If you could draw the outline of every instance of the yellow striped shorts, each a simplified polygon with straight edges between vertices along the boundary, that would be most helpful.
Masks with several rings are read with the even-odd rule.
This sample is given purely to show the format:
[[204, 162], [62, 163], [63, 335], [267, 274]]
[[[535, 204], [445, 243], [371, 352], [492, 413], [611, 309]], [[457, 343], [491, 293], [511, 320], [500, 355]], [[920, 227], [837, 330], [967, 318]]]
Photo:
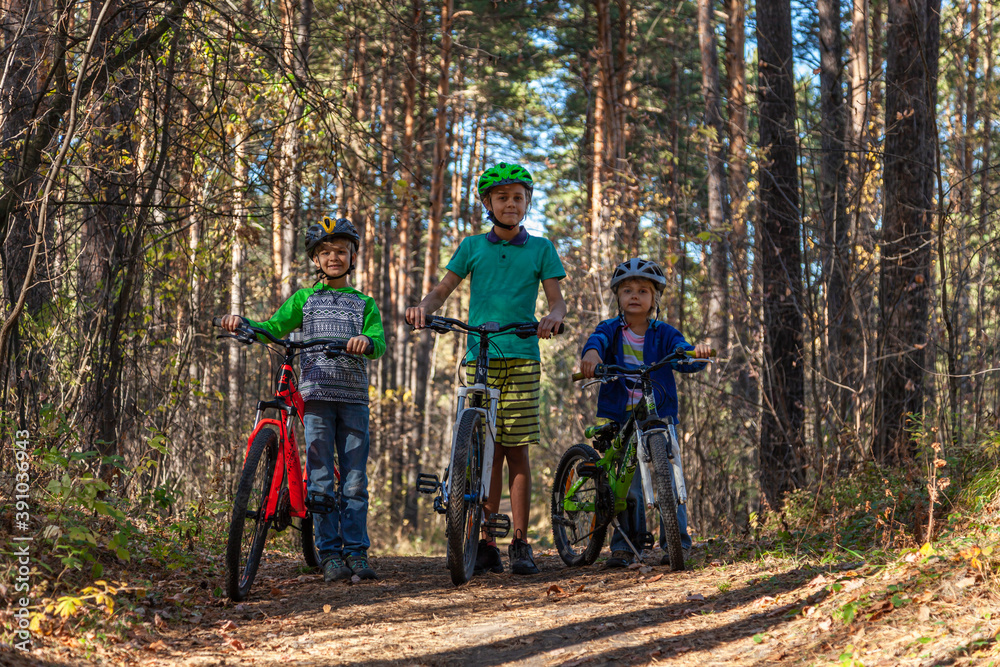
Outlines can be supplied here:
[[[536, 360], [516, 359], [491, 359], [488, 371], [488, 385], [500, 389], [497, 420], [497, 444], [513, 447], [539, 443], [540, 439], [539, 414], [540, 362]], [[474, 361], [467, 366], [467, 381], [470, 385], [474, 381], [475, 367]]]

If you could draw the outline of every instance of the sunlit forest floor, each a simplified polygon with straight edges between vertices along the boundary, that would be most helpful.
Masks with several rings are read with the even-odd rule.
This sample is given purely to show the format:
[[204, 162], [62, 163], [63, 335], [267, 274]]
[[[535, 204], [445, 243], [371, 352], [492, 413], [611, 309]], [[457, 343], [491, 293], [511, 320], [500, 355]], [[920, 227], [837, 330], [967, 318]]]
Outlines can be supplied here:
[[529, 577], [490, 573], [458, 588], [452, 586], [442, 557], [386, 556], [372, 559], [381, 579], [374, 582], [324, 584], [320, 573], [307, 570], [291, 548], [267, 551], [249, 600], [235, 605], [220, 595], [224, 568], [219, 551], [197, 547], [182, 567], [149, 568], [159, 560], [150, 558], [116, 574], [127, 579], [112, 615], [95, 606], [91, 613], [43, 623], [36, 634], [36, 649], [27, 655], [3, 646], [1, 665], [387, 665], [602, 665], [625, 664], [709, 665], [1000, 665], [1000, 526], [990, 521], [955, 526], [930, 547], [847, 554], [832, 544], [826, 555], [795, 556], [803, 538], [724, 540], [703, 541], [693, 551], [686, 572], [672, 572], [658, 565], [660, 552], [653, 550], [647, 560], [655, 565], [614, 571], [602, 568], [607, 550], [593, 567], [566, 568], [553, 550], [537, 554], [542, 574]]

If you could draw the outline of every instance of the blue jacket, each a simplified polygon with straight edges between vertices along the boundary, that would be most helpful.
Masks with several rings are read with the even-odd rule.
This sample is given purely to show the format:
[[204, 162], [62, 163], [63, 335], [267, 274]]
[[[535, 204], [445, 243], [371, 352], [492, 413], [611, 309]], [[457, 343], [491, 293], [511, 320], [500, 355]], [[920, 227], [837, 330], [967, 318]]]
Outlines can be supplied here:
[[[600, 322], [588, 339], [581, 353], [581, 357], [591, 349], [596, 350], [604, 364], [624, 365], [624, 356], [622, 334], [624, 320], [621, 316]], [[658, 361], [670, 353], [679, 345], [688, 350], [695, 349], [676, 328], [654, 319], [645, 333], [643, 352], [643, 362], [648, 365]], [[610, 419], [622, 424], [627, 418], [628, 386], [623, 378], [602, 384], [599, 391], [597, 417]], [[678, 412], [676, 387], [671, 366], [667, 365], [652, 373], [658, 415], [662, 418], [669, 417], [676, 419]], [[678, 372], [690, 373], [702, 370], [706, 363], [682, 365], [677, 368]]]

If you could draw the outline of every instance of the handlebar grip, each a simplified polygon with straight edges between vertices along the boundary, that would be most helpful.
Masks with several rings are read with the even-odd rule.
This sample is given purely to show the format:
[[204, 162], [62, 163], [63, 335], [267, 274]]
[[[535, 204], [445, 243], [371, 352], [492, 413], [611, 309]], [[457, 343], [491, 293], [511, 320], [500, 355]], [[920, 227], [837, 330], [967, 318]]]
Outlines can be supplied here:
[[[607, 373], [607, 364], [601, 364], [595, 365], [594, 376], [595, 378], [599, 377]], [[572, 374], [573, 381], [578, 381], [586, 378], [585, 377], [582, 372]]]
[[[685, 351], [686, 356], [690, 358], [697, 358], [697, 356], [693, 350]], [[708, 356], [711, 358], [717, 357], [717, 350], [711, 349]]]
[[222, 324], [221, 325], [222, 319], [221, 317], [214, 317], [212, 320], [212, 326], [221, 328]]
[[553, 334], [558, 335], [563, 333], [565, 329], [564, 323], [563, 322], [559, 322], [557, 326], [553, 331]]

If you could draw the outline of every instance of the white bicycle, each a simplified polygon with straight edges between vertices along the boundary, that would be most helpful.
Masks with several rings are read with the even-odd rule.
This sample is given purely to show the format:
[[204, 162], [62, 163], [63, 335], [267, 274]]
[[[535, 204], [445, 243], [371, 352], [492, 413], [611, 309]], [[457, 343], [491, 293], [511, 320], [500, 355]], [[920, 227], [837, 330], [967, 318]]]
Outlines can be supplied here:
[[[434, 511], [446, 515], [447, 563], [454, 585], [462, 585], [471, 579], [476, 561], [479, 537], [481, 530], [494, 537], [505, 537], [510, 531], [510, 518], [503, 514], [485, 515], [485, 504], [491, 493], [490, 486], [496, 434], [496, 422], [500, 391], [488, 383], [489, 351], [492, 337], [513, 334], [525, 339], [537, 334], [538, 322], [513, 323], [501, 326], [494, 321], [475, 326], [452, 318], [428, 316], [425, 327], [437, 333], [470, 333], [478, 337], [478, 349], [473, 384], [457, 389], [457, 416], [454, 424], [450, 459], [442, 481], [435, 474], [419, 473], [417, 484], [418, 492], [437, 495], [434, 500]], [[555, 333], [562, 333], [562, 324]]]

